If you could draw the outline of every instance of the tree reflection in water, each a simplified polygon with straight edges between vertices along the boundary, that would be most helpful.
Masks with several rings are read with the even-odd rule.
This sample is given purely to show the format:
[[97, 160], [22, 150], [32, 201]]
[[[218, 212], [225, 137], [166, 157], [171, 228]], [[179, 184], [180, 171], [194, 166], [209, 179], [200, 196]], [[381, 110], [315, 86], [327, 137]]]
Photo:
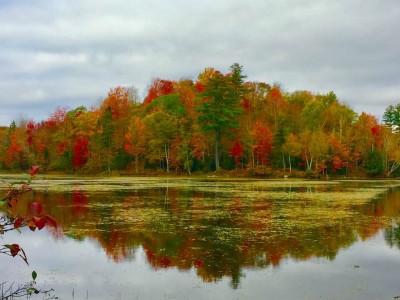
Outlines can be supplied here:
[[[393, 226], [390, 220], [397, 219], [400, 208], [400, 190], [393, 188], [377, 197], [372, 188], [359, 188], [351, 184], [275, 187], [254, 186], [250, 188], [234, 187], [239, 184], [209, 183], [203, 188], [169, 186], [112, 192], [85, 192], [84, 188], [65, 193], [45, 192], [36, 194], [47, 213], [55, 217], [60, 225], [52, 234], [56, 238], [90, 239], [97, 242], [105, 251], [109, 258], [117, 262], [133, 260], [138, 247], [144, 248], [147, 261], [154, 269], [175, 268], [182, 270], [195, 269], [198, 276], [207, 282], [214, 282], [229, 276], [233, 289], [238, 287], [245, 268], [256, 268], [277, 267], [285, 259], [305, 260], [316, 257], [323, 257], [333, 261], [340, 249], [348, 247], [359, 239], [365, 240], [375, 235], [380, 229], [384, 229], [387, 243], [400, 248], [400, 228], [396, 222]], [[17, 209], [26, 210], [27, 204], [22, 202]]]

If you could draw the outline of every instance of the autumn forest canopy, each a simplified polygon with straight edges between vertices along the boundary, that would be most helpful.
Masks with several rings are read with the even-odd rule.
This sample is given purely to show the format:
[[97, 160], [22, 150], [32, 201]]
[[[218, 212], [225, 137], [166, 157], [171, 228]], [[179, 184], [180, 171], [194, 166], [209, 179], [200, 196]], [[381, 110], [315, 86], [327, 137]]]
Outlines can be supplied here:
[[400, 125], [400, 105], [388, 107], [380, 124], [375, 116], [364, 113], [358, 114], [339, 100], [333, 92], [326, 94], [317, 94], [307, 91], [284, 92], [279, 85], [247, 81], [241, 65], [233, 64], [226, 75], [212, 68], [206, 68], [195, 81], [187, 79], [176, 81], [158, 78], [153, 81], [143, 101], [139, 101], [135, 89], [119, 86], [110, 90], [107, 96], [97, 107], [57, 108], [48, 119], [38, 123], [28, 120], [21, 120], [18, 125], [14, 122], [0, 133], [1, 142], [0, 153], [1, 167], [6, 170], [19, 171], [29, 169], [31, 165], [39, 165], [41, 172], [57, 172], [94, 174], [116, 171], [126, 174], [144, 174], [210, 172], [222, 170], [248, 175], [272, 175], [317, 176], [322, 174], [356, 176], [395, 176], [400, 164], [399, 133], [396, 127]]

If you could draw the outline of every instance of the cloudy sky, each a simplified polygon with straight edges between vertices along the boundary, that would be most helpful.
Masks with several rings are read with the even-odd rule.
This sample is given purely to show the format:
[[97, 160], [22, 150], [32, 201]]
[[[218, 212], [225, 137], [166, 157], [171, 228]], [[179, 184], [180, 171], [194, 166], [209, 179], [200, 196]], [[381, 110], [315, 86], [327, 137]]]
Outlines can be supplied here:
[[9, 125], [11, 121], [22, 117], [38, 121], [46, 118], [58, 107], [93, 106], [106, 96], [110, 88], [118, 86], [135, 86], [143, 97], [151, 80], [157, 77], [168, 79], [195, 78], [206, 67], [213, 67], [225, 73], [235, 61], [242, 65], [248, 80], [280, 84], [286, 91], [307, 90], [317, 93], [335, 92], [339, 99], [358, 112], [365, 111], [380, 118], [388, 105], [400, 103], [400, 2], [396, 0], [247, 0], [145, 0], [82, 0], [78, 1], [62, 0], [53, 1], [37, 0], [0, 0], [0, 125]]

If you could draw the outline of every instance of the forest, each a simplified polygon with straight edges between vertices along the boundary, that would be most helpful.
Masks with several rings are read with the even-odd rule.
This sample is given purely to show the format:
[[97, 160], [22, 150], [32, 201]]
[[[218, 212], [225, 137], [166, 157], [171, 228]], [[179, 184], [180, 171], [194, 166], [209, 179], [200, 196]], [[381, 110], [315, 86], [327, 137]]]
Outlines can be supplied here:
[[326, 94], [316, 94], [307, 90], [286, 92], [277, 84], [246, 81], [242, 66], [233, 63], [226, 75], [213, 68], [206, 68], [195, 81], [188, 79], [176, 81], [158, 78], [153, 81], [142, 102], [135, 87], [117, 87], [110, 89], [106, 98], [97, 105], [89, 108], [82, 106], [74, 108], [59, 107], [45, 120], [37, 122], [27, 119], [12, 123], [7, 127], [0, 128], [0, 166], [4, 171], [19, 172], [27, 170], [33, 165], [40, 166], [41, 173], [101, 174], [111, 173], [136, 175], [183, 174], [218, 172], [240, 176], [273, 176], [306, 177], [331, 176], [385, 177], [398, 175], [400, 163], [399, 133], [397, 129], [400, 124], [400, 105], [387, 107], [380, 124], [376, 116], [362, 112], [358, 114], [338, 99], [333, 91]]

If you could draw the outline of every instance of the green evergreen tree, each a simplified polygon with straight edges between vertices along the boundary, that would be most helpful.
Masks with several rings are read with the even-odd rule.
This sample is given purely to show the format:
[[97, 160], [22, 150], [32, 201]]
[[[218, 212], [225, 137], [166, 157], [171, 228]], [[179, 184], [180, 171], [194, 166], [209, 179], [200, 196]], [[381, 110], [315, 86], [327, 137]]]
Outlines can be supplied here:
[[100, 138], [100, 142], [102, 147], [106, 150], [107, 170], [109, 173], [111, 170], [111, 161], [113, 141], [113, 136], [115, 131], [115, 127], [114, 122], [112, 116], [111, 109], [108, 107], [105, 112], [103, 116], [99, 119], [98, 126], [102, 128], [102, 132]]
[[11, 136], [14, 132], [16, 128], [16, 124], [15, 121], [12, 121], [9, 127], [8, 132], [6, 138], [5, 144], [5, 148], [8, 148], [10, 146], [11, 140]]
[[384, 168], [383, 160], [383, 156], [381, 152], [374, 150], [372, 150], [367, 153], [365, 158], [363, 162], [363, 167], [367, 174], [371, 176], [379, 176], [383, 174]]
[[395, 106], [391, 105], [388, 107], [386, 109], [383, 116], [383, 122], [388, 125], [400, 127], [400, 104], [398, 104]]
[[215, 167], [217, 171], [220, 167], [221, 145], [221, 141], [223, 137], [230, 134], [232, 130], [238, 127], [238, 117], [241, 112], [241, 109], [239, 103], [245, 92], [243, 81], [245, 77], [242, 73], [242, 67], [237, 64], [235, 64], [230, 67], [231, 73], [226, 76], [217, 71], [209, 80], [202, 96], [205, 98], [198, 110], [201, 113], [197, 120], [201, 123], [201, 127], [204, 132], [212, 132], [215, 145]]

